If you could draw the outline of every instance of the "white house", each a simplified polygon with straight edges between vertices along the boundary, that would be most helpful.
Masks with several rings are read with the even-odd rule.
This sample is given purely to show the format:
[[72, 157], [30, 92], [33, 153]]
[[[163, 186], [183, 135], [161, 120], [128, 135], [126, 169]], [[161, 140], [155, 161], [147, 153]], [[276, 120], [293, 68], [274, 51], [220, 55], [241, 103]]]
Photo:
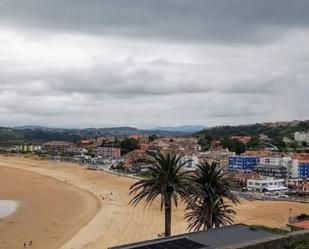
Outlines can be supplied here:
[[197, 156], [195, 155], [184, 155], [186, 156], [182, 156], [180, 160], [179, 164], [185, 163], [184, 168], [190, 169], [194, 169], [199, 162], [199, 160]]
[[264, 177], [266, 178], [254, 179], [248, 179], [247, 182], [247, 189], [250, 189], [254, 191], [263, 192], [271, 192], [275, 191], [280, 192], [287, 190], [287, 187], [284, 186], [284, 179], [277, 179], [269, 177]]
[[305, 142], [309, 143], [309, 132], [296, 132], [295, 131], [294, 136], [295, 141], [300, 142]]

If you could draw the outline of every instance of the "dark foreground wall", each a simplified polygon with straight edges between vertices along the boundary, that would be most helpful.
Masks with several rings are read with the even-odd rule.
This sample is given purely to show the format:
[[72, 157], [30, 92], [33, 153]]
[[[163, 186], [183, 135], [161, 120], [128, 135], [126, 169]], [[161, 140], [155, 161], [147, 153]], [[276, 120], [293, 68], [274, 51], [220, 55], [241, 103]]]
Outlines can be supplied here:
[[305, 230], [307, 231], [301, 231], [290, 233], [289, 233], [282, 235], [277, 235], [264, 239], [249, 242], [227, 247], [223, 247], [220, 249], [309, 249], [309, 230]]

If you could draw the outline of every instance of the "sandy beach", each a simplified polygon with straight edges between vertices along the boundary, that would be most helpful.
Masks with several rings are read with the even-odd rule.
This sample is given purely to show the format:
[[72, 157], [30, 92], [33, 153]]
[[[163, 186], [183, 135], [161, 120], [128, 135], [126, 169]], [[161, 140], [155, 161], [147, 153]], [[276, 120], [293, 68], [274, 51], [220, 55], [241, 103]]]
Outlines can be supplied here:
[[[136, 207], [127, 206], [129, 201], [128, 190], [134, 180], [96, 171], [90, 171], [75, 164], [64, 163], [56, 164], [46, 161], [16, 157], [8, 157], [0, 156], [0, 199], [18, 200], [22, 203], [16, 212], [0, 223], [0, 249], [20, 248], [21, 243], [27, 239], [31, 239], [35, 242], [32, 248], [47, 248], [76, 249], [81, 248], [96, 249], [153, 238], [163, 231], [163, 215], [160, 211], [158, 201], [146, 209], [143, 204]], [[236, 209], [238, 214], [236, 222], [251, 224], [257, 224], [275, 227], [281, 227], [285, 226], [291, 207], [293, 215], [308, 212], [309, 208], [307, 204], [283, 202], [243, 201]], [[183, 219], [184, 213], [182, 204], [173, 213], [173, 223], [172, 230], [173, 234], [186, 232], [186, 223]]]
[[28, 243], [32, 241], [32, 248], [58, 248], [75, 234], [80, 228], [89, 222], [100, 208], [100, 204], [93, 195], [71, 185], [60, 182], [52, 178], [17, 169], [4, 167], [0, 167], [0, 199], [10, 199], [18, 202], [18, 207], [16, 212], [11, 215], [4, 218], [0, 223], [0, 248], [22, 248], [24, 243]]

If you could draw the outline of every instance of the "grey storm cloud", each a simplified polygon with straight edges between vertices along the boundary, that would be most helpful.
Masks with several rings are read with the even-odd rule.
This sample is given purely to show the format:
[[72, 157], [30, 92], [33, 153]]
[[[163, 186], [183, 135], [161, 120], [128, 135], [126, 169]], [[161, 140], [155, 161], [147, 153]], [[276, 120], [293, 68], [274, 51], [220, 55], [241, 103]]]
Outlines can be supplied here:
[[[216, 78], [216, 75], [212, 75], [205, 69], [207, 66], [195, 68], [178, 67], [177, 70], [160, 66], [153, 69], [147, 62], [142, 65], [105, 65], [95, 66], [86, 70], [47, 71], [21, 71], [7, 72], [0, 70], [0, 78], [4, 83], [0, 85], [0, 91], [14, 91], [24, 95], [39, 95], [43, 96], [50, 95], [55, 95], [65, 93], [76, 93], [96, 95], [112, 94], [117, 95], [125, 95], [135, 97], [141, 95], [168, 95], [216, 92], [230, 94], [269, 94], [284, 83], [282, 80], [279, 84], [278, 78], [270, 75], [263, 75], [258, 78], [254, 75], [247, 76], [230, 74], [220, 78]], [[170, 79], [169, 75], [174, 75]]]
[[309, 0], [215, 0], [164, 0], [115, 0], [111, 1], [97, 0], [52, 0], [0, 0], [0, 125], [37, 124], [41, 125], [73, 127], [121, 125], [135, 125], [141, 127], [186, 124], [199, 124], [208, 125], [250, 123], [291, 119], [307, 119], [309, 115], [309, 44]]
[[89, 1], [79, 0], [55, 0], [51, 1], [29, 0], [25, 1], [15, 0], [1, 0], [0, 5], [0, 22], [18, 26], [25, 26], [42, 29], [52, 29], [65, 32], [79, 32], [108, 34], [119, 36], [129, 36], [147, 38], [198, 41], [210, 41], [227, 43], [232, 42], [243, 42], [256, 43], [270, 41], [284, 35], [287, 29], [303, 27], [308, 29], [309, 23], [309, 18], [308, 14], [309, 4], [308, 0], [261, 0], [257, 1], [247, 0], [188, 0], [132, 0], [128, 1], [122, 0], [93, 0]]

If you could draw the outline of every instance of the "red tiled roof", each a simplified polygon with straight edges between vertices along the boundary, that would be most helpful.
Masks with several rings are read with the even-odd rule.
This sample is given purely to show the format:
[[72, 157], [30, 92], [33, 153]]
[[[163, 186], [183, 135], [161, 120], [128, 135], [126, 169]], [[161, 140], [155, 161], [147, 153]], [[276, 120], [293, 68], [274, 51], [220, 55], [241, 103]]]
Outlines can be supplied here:
[[306, 221], [302, 221], [295, 223], [289, 225], [297, 228], [307, 229], [305, 230], [309, 229], [309, 220], [304, 220]]
[[243, 154], [247, 155], [256, 156], [265, 157], [273, 155], [273, 153], [269, 151], [261, 151], [263, 150], [256, 151], [252, 150], [248, 150]]
[[91, 142], [88, 140], [81, 140], [80, 143], [83, 144], [89, 144]]
[[295, 159], [304, 160], [308, 161], [309, 159], [309, 153], [293, 153], [292, 158]]

